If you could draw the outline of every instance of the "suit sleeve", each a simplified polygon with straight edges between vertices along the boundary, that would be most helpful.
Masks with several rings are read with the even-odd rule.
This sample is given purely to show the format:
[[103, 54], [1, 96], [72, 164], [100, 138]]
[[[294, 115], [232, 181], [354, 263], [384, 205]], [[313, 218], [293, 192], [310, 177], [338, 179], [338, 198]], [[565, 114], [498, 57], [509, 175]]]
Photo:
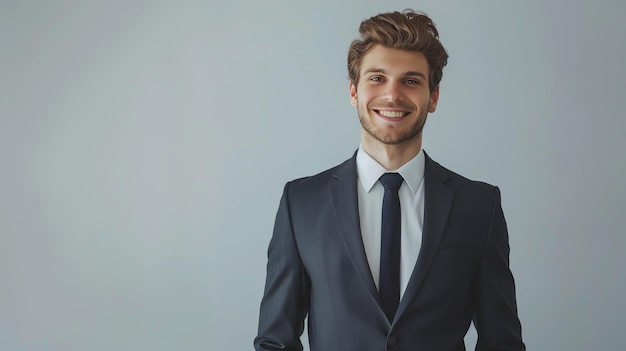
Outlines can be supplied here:
[[304, 326], [304, 320], [308, 312], [309, 300], [309, 280], [307, 276], [296, 245], [292, 223], [289, 195], [289, 182], [285, 186], [276, 217], [273, 234], [268, 249], [267, 273], [264, 294], [261, 302], [259, 319], [258, 334], [254, 341], [256, 351], [266, 351], [275, 350], [294, 351], [303, 349], [300, 339]]
[[507, 228], [501, 205], [500, 192], [496, 186], [494, 192], [491, 220], [477, 279], [474, 299], [476, 308], [474, 322], [478, 336], [476, 351], [503, 351], [508, 350], [522, 351], [526, 349], [522, 339], [520, 322], [517, 313], [514, 279], [509, 267], [509, 246]]

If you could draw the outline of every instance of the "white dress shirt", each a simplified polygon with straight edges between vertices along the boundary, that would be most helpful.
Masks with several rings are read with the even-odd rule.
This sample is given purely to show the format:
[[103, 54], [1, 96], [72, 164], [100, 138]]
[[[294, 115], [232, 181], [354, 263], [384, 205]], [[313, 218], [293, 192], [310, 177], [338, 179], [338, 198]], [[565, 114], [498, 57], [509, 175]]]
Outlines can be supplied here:
[[381, 244], [382, 207], [384, 188], [378, 180], [381, 175], [387, 172], [397, 172], [405, 179], [398, 192], [401, 206], [401, 250], [400, 273], [400, 294], [403, 295], [416, 263], [421, 245], [424, 211], [424, 188], [423, 184], [425, 161], [425, 157], [422, 150], [412, 159], [397, 170], [387, 170], [363, 150], [360, 146], [356, 155], [357, 174], [359, 182], [358, 191], [358, 204], [360, 220], [360, 228], [366, 255], [372, 275], [377, 288], [379, 284], [380, 254]]

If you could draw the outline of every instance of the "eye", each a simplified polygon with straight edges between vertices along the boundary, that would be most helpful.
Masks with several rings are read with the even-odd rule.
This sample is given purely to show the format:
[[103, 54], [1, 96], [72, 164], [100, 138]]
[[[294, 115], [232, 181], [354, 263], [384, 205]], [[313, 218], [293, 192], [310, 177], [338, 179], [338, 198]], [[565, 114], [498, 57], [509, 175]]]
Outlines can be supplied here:
[[383, 80], [383, 78], [379, 76], [373, 76], [372, 78], [371, 76], [369, 80], [375, 82], [382, 82]]
[[420, 81], [412, 79], [409, 79], [405, 80], [405, 83], [411, 85], [420, 85], [421, 83]]

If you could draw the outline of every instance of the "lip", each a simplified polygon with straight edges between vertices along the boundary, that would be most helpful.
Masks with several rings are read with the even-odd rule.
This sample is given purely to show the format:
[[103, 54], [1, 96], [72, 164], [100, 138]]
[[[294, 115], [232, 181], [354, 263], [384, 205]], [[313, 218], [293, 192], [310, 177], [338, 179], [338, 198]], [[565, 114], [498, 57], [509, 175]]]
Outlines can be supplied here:
[[[392, 122], [399, 122], [404, 120], [410, 113], [411, 112], [404, 109], [394, 108], [385, 108], [383, 109], [372, 109], [373, 112], [379, 117], [387, 121]], [[390, 117], [380, 114], [380, 111], [398, 112], [402, 112], [404, 114], [400, 117]]]
[[374, 106], [373, 110], [379, 111], [383, 110], [385, 111], [402, 112], [410, 112], [409, 110], [401, 108], [392, 108], [388, 107], [380, 108], [375, 108]]

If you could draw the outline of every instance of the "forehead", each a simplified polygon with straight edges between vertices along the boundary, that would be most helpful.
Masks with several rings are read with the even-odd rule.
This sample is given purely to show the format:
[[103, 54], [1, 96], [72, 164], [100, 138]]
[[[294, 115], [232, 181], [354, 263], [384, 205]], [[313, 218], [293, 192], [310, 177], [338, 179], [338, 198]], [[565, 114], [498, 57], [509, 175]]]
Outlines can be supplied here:
[[428, 78], [429, 70], [428, 62], [422, 52], [418, 52], [401, 50], [389, 48], [380, 45], [376, 45], [366, 53], [361, 62], [360, 75], [366, 74], [368, 71], [377, 70], [383, 70], [392, 74], [403, 74], [406, 72], [419, 72]]

